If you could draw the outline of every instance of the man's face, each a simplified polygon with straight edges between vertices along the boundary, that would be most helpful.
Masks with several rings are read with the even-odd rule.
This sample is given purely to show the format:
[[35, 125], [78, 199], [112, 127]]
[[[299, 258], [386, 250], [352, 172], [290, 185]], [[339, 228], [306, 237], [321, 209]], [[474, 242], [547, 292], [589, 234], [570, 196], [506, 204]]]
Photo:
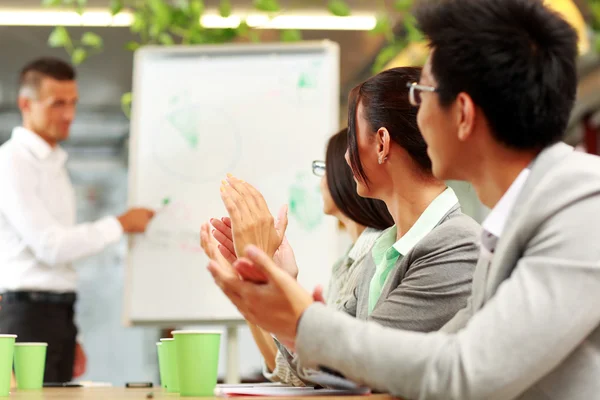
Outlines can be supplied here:
[[66, 140], [69, 136], [71, 125], [75, 117], [76, 107], [78, 99], [78, 93], [77, 84], [75, 80], [63, 81], [56, 80], [52, 78], [46, 77], [41, 80], [39, 88], [35, 97], [26, 99], [22, 106], [23, 115], [30, 125], [32, 129], [50, 143], [54, 144]]
[[[461, 158], [460, 150], [461, 144], [458, 138], [458, 121], [454, 104], [443, 108], [440, 103], [439, 93], [422, 91], [420, 95], [421, 101], [417, 117], [418, 126], [428, 146], [427, 151], [432, 163], [433, 175], [439, 179], [460, 179], [457, 175], [457, 168]], [[431, 72], [431, 55], [423, 68], [420, 81], [421, 85], [437, 88], [438, 84]]]

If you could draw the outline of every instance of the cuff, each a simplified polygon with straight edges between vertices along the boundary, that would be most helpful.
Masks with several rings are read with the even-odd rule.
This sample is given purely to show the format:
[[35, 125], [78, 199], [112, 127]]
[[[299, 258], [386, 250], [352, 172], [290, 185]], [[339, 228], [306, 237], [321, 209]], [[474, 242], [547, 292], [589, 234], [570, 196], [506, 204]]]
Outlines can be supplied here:
[[123, 228], [119, 221], [114, 217], [106, 217], [96, 222], [96, 226], [100, 231], [106, 244], [110, 244], [119, 241], [122, 237], [124, 233]]

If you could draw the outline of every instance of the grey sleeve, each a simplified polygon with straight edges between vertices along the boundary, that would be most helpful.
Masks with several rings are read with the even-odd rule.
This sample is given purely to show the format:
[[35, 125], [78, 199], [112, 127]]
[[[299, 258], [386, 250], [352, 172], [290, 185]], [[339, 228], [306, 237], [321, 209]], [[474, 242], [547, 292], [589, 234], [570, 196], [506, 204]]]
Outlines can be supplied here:
[[[467, 305], [467, 301], [471, 293], [473, 275], [479, 252], [477, 241], [478, 229], [465, 229], [461, 226], [448, 222], [446, 227], [436, 232], [434, 243], [430, 242], [427, 246], [417, 250], [415, 258], [410, 264], [404, 277], [398, 282], [391, 282], [396, 286], [383, 301], [378, 304], [368, 318], [384, 326], [412, 331], [427, 332], [438, 330], [453, 317], [456, 313]], [[462, 232], [456, 230], [462, 228]]]
[[473, 275], [472, 292], [467, 302], [467, 306], [459, 311], [454, 317], [443, 326], [440, 330], [450, 333], [454, 333], [465, 327], [472, 316], [474, 311], [473, 302], [475, 298], [482, 298], [485, 287], [485, 281], [486, 271], [489, 266], [487, 259], [481, 258], [477, 265]]
[[[542, 223], [509, 277], [505, 279], [491, 299], [471, 319], [464, 329], [455, 334], [436, 332], [426, 334], [386, 328], [376, 323], [356, 320], [342, 313], [335, 313], [318, 304], [312, 305], [303, 315], [299, 323], [296, 347], [302, 365], [308, 367], [320, 365], [336, 369], [352, 379], [396, 396], [424, 400], [442, 400], [501, 399], [516, 398], [557, 367], [582, 344], [600, 323], [600, 308], [597, 303], [600, 286], [600, 248], [597, 244], [600, 221], [600, 194], [578, 202], [569, 211], [553, 215]], [[577, 380], [576, 364], [571, 374]]]

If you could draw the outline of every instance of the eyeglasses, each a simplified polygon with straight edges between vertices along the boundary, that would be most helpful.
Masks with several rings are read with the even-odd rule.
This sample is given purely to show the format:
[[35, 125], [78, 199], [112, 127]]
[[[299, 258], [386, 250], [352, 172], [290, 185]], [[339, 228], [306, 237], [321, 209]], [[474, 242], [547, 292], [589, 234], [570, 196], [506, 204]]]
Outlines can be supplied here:
[[438, 92], [438, 89], [434, 87], [425, 85], [421, 85], [416, 82], [407, 83], [407, 87], [410, 89], [409, 94], [409, 98], [410, 104], [416, 107], [420, 106], [422, 102], [421, 92]]
[[322, 177], [325, 175], [326, 167], [326, 165], [324, 161], [313, 161], [312, 164], [312, 170], [313, 174], [317, 176]]

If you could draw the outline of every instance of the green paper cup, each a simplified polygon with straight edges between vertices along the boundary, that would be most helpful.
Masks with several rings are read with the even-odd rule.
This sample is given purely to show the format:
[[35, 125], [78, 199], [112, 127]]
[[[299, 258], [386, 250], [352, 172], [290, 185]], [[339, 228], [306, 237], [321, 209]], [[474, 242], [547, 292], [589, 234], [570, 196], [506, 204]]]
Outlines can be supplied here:
[[167, 359], [164, 353], [164, 348], [163, 343], [159, 342], [157, 344], [157, 352], [158, 356], [159, 368], [161, 387], [167, 389], [167, 373], [168, 375]]
[[13, 361], [14, 347], [17, 336], [8, 334], [6, 335], [0, 335], [0, 396], [9, 396], [11, 379]]
[[175, 339], [179, 372], [179, 387], [181, 396], [213, 397], [217, 381], [221, 332], [217, 331], [174, 331], [172, 333]]
[[168, 393], [179, 393], [179, 378], [178, 371], [177, 354], [174, 339], [170, 338], [160, 339], [162, 346], [163, 355], [164, 355], [166, 359], [165, 364], [167, 373], [166, 374], [166, 387]]
[[45, 369], [45, 363], [48, 343], [16, 343], [14, 350], [14, 361], [15, 375], [17, 383], [18, 390], [37, 390], [42, 389]]

